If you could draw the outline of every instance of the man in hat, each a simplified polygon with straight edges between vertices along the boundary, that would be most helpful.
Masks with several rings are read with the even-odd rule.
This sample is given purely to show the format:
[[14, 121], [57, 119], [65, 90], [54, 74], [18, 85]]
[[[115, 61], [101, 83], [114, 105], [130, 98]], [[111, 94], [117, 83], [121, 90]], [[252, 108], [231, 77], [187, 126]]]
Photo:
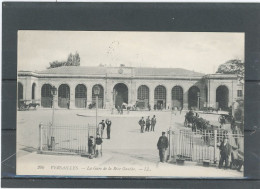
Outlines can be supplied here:
[[94, 152], [94, 140], [93, 136], [90, 136], [88, 140], [88, 150], [90, 157], [91, 159]]
[[228, 168], [229, 162], [229, 157], [231, 153], [231, 146], [228, 142], [228, 140], [227, 136], [224, 136], [223, 142], [221, 143], [219, 147], [220, 151], [220, 155], [219, 168], [222, 168], [223, 166], [224, 160], [225, 162], [225, 168]]
[[156, 123], [156, 119], [155, 115], [154, 115], [151, 120], [151, 131], [155, 131], [154, 130]]
[[107, 132], [107, 139], [110, 139], [110, 135], [111, 127], [112, 123], [111, 120], [107, 119], [106, 118]]
[[139, 124], [141, 128], [141, 133], [145, 132], [144, 131], [144, 128], [145, 124], [144, 117], [143, 117], [139, 120]]
[[160, 162], [164, 162], [163, 163], [165, 162], [165, 154], [166, 150], [168, 147], [168, 139], [165, 135], [165, 132], [162, 132], [162, 135], [159, 139], [157, 145], [158, 151], [159, 149]]
[[96, 147], [95, 145], [96, 149], [95, 148], [96, 152], [96, 157], [98, 157], [100, 153], [101, 155], [102, 153], [102, 141], [103, 143], [102, 139], [99, 134], [97, 134], [96, 143]]
[[151, 122], [150, 117], [149, 115], [146, 120], [146, 129], [144, 130], [149, 132], [151, 123], [149, 122]]
[[103, 138], [103, 134], [105, 127], [105, 123], [103, 119], [99, 124], [98, 127], [98, 134], [102, 135], [101, 136], [101, 138]]

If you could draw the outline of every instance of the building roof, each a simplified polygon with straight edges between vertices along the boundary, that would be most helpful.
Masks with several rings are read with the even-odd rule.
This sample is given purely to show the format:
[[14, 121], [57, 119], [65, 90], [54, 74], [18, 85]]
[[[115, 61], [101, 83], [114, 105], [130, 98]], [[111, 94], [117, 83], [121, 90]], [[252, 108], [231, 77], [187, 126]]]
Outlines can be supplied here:
[[109, 69], [121, 69], [119, 68], [133, 70], [133, 76], [186, 76], [190, 77], [195, 76], [193, 77], [200, 76], [204, 76], [205, 74], [187, 70], [186, 69], [178, 68], [159, 68], [141, 67], [143, 68], [135, 67], [92, 67], [72, 66], [62, 66], [64, 67], [59, 67], [36, 72], [37, 74], [41, 74], [62, 75], [74, 75], [72, 76], [81, 75], [79, 76], [86, 75], [84, 76], [92, 75], [96, 75], [105, 76]]

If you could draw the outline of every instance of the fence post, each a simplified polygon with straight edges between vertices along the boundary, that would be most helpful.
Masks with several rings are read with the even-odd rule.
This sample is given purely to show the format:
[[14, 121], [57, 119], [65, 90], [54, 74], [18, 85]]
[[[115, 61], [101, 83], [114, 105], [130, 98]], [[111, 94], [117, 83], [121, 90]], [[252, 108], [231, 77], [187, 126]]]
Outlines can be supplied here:
[[42, 152], [42, 134], [41, 136], [42, 130], [42, 123], [40, 123], [39, 126], [39, 151]]
[[214, 164], [216, 164], [217, 160], [216, 161], [217, 157], [216, 159], [217, 144], [217, 131], [215, 128], [214, 133]]

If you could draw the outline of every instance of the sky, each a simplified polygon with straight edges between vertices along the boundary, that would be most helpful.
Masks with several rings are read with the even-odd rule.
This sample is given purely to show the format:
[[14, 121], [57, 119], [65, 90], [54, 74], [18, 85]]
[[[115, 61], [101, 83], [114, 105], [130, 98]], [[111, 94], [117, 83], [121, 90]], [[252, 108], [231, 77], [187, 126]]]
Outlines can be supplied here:
[[69, 53], [73, 53], [78, 52], [81, 59], [80, 66], [97, 66], [101, 64], [108, 66], [120, 66], [120, 64], [125, 64], [125, 66], [138, 67], [183, 68], [194, 71], [208, 74], [216, 72], [219, 65], [231, 59], [240, 59], [244, 62], [244, 33], [196, 32], [133, 32], [87, 31], [38, 31], [20, 30], [18, 33], [18, 70], [33, 71], [37, 71], [45, 70], [49, 65], [49, 63], [56, 60], [61, 61], [66, 61]]

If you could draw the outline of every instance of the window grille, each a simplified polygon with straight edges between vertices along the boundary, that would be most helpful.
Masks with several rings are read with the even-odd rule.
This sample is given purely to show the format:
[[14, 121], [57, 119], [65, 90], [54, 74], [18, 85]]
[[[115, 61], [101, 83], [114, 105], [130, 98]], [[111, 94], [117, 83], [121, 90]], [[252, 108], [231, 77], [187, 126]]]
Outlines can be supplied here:
[[76, 86], [75, 93], [75, 98], [86, 98], [87, 96], [87, 90], [85, 85], [81, 84], [80, 84]]
[[58, 90], [58, 97], [65, 98], [69, 98], [70, 96], [70, 89], [68, 85], [64, 84], [60, 85], [60, 86]]
[[175, 86], [172, 90], [172, 100], [177, 100], [182, 101], [183, 99], [183, 91], [182, 87], [178, 86]]
[[157, 86], [155, 89], [155, 99], [163, 99], [161, 100], [166, 99], [166, 90], [164, 86]]
[[237, 97], [242, 97], [243, 96], [242, 91], [243, 90], [237, 90]]
[[149, 99], [149, 88], [147, 86], [143, 85], [139, 87], [138, 90], [138, 97], [136, 97], [140, 100]]
[[51, 94], [51, 90], [52, 86], [49, 84], [44, 84], [42, 87], [41, 92], [41, 96], [44, 97], [51, 97], [52, 95]]

